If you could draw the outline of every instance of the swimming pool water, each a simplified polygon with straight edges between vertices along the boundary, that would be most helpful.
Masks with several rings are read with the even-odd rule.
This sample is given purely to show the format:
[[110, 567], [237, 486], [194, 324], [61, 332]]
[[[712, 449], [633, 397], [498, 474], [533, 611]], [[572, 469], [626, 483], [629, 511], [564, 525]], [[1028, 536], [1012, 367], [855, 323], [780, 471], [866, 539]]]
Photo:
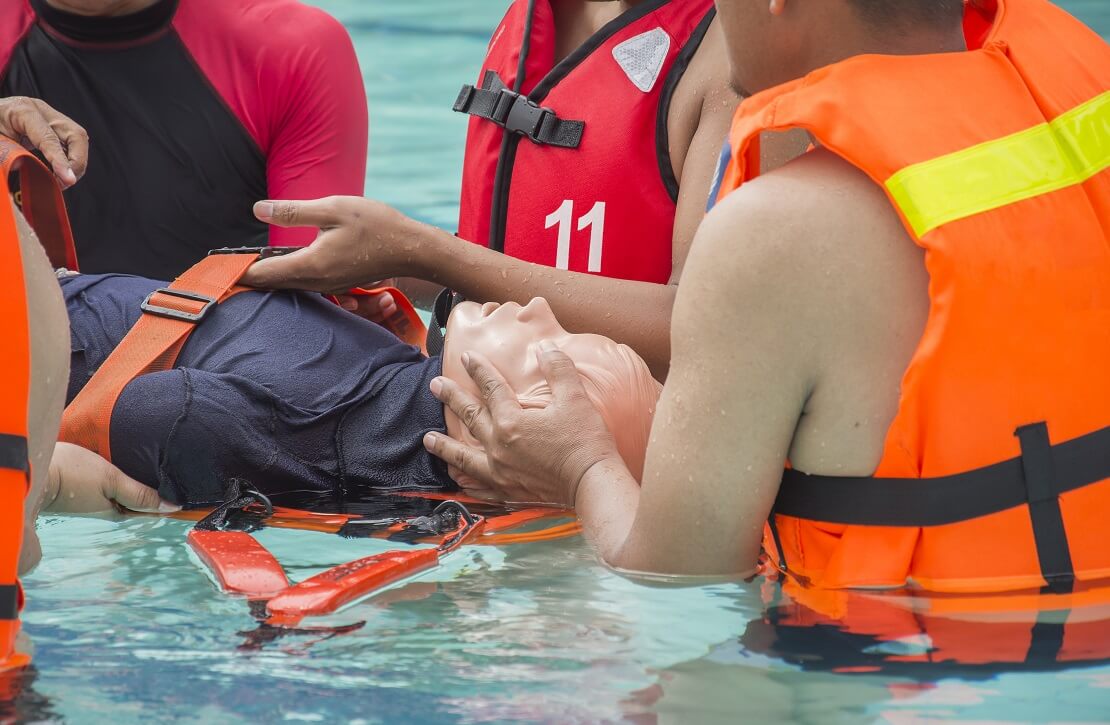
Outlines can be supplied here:
[[[15, 706], [0, 704], [0, 723], [17, 712], [22, 719], [79, 723], [214, 722], [590, 722], [628, 720], [639, 723], [742, 722], [824, 723], [961, 721], [1098, 722], [1110, 721], [1110, 665], [1045, 673], [1001, 673], [976, 676], [933, 668], [913, 676], [832, 674], [826, 650], [815, 645], [788, 658], [757, 654], [763, 598], [758, 584], [677, 589], [632, 583], [602, 568], [580, 538], [503, 548], [467, 547], [448, 559], [445, 566], [392, 595], [365, 602], [322, 623], [365, 625], [342, 636], [296, 635], [270, 641], [258, 636], [243, 603], [219, 595], [183, 543], [188, 524], [145, 517], [49, 517], [39, 524], [47, 559], [27, 581], [26, 628], [37, 647], [34, 676]], [[449, 110], [460, 83], [472, 81], [489, 33], [505, 6], [501, 0], [418, 0], [411, 2], [335, 0], [319, 3], [346, 23], [359, 49], [371, 105], [372, 137], [367, 192], [427, 221], [451, 228], [455, 218], [465, 121]], [[381, 543], [290, 531], [264, 531], [258, 536], [289, 568], [292, 579], [386, 548]], [[1110, 37], [1110, 4], [1103, 0], [1061, 2]]]

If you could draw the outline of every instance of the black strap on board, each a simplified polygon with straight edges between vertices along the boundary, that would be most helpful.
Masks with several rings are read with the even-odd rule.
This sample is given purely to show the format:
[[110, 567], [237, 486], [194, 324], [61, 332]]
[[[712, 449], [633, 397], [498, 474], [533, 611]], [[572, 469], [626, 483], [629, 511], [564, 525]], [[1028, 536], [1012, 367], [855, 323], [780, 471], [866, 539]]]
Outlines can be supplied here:
[[444, 288], [437, 296], [433, 305], [431, 317], [427, 330], [426, 342], [425, 346], [427, 353], [430, 357], [442, 357], [445, 341], [444, 331], [451, 312], [455, 305], [464, 300], [460, 293]]

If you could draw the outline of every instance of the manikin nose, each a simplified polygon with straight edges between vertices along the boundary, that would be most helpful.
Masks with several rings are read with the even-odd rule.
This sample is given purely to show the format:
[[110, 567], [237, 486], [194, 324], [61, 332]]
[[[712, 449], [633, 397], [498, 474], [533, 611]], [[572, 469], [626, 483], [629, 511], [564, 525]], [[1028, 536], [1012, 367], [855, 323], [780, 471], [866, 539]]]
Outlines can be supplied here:
[[520, 321], [525, 322], [535, 318], [544, 311], [547, 306], [546, 301], [541, 298], [533, 298], [530, 302], [519, 310], [516, 317]]

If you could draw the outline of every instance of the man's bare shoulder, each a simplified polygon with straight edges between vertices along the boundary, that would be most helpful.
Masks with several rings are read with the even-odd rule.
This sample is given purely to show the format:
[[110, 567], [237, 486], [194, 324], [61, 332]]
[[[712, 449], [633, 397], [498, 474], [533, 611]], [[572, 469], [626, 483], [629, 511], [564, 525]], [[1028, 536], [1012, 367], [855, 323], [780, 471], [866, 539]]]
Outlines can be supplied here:
[[909, 241], [899, 219], [881, 188], [859, 170], [830, 152], [819, 149], [806, 154], [778, 169], [746, 184], [723, 199], [706, 218], [703, 237], [711, 244], [727, 245], [736, 264], [745, 267], [755, 263], [800, 274], [815, 273], [826, 275], [828, 262], [884, 254], [890, 249], [892, 239]]
[[799, 335], [798, 345], [813, 352], [813, 359], [826, 358], [830, 351], [850, 346], [854, 335], [866, 333], [867, 326], [900, 327], [899, 310], [918, 309], [924, 304], [924, 268], [920, 249], [913, 244], [882, 190], [863, 173], [827, 151], [817, 150], [745, 185], [722, 200], [705, 219], [694, 243], [680, 287], [700, 299], [700, 305], [716, 309], [715, 316], [736, 326], [758, 324], [781, 330], [782, 336]]

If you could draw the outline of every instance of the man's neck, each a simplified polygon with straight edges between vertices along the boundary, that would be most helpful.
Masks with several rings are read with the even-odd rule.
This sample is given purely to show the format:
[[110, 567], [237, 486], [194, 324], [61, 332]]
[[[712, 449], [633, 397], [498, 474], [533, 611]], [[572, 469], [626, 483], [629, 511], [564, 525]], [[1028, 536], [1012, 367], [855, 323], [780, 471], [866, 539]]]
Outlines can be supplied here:
[[924, 32], [903, 35], [896, 33], [882, 34], [860, 25], [854, 32], [850, 31], [843, 36], [842, 42], [831, 44], [812, 43], [813, 53], [808, 64], [813, 69], [822, 68], [858, 55], [923, 55], [967, 51], [967, 45], [962, 29], [958, 26], [948, 31]]
[[160, 0], [113, 0], [109, 2], [94, 2], [78, 0], [45, 0], [48, 5], [58, 10], [72, 14], [93, 17], [110, 17], [128, 15], [138, 12], [156, 4]]

